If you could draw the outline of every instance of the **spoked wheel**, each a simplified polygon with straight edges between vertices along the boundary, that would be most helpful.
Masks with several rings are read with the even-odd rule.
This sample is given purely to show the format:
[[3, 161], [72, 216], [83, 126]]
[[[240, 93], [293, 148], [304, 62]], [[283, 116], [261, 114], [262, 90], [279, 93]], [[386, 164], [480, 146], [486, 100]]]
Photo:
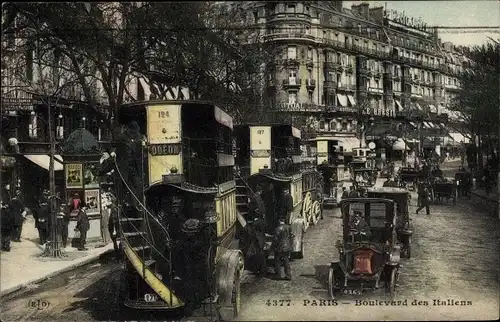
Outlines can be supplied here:
[[221, 321], [229, 321], [235, 318], [239, 315], [241, 307], [241, 296], [240, 277], [240, 273], [238, 268], [235, 273], [231, 297], [231, 306], [224, 306], [219, 309], [219, 317]]
[[328, 286], [328, 293], [329, 297], [333, 300], [335, 299], [335, 288], [334, 290], [335, 284], [335, 278], [334, 269], [332, 268], [329, 269]]
[[411, 258], [411, 237], [408, 237], [408, 240], [405, 246], [404, 253], [404, 257], [408, 259]]
[[394, 299], [396, 295], [397, 272], [397, 268], [392, 268], [391, 272], [387, 281], [386, 282], [386, 291], [387, 295], [389, 295], [391, 299]]

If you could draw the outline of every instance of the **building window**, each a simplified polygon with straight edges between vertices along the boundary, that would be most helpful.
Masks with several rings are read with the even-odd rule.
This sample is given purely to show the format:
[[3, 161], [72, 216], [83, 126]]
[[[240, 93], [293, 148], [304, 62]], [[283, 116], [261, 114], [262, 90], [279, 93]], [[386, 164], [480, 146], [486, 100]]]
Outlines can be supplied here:
[[289, 46], [288, 49], [288, 59], [296, 59], [296, 54], [297, 48], [294, 46]]
[[31, 112], [30, 118], [30, 122], [28, 126], [29, 133], [28, 134], [30, 138], [37, 138], [38, 135], [37, 116], [35, 113], [36, 112]]
[[295, 92], [289, 92], [288, 95], [288, 102], [289, 104], [293, 104], [297, 103], [297, 93]]
[[358, 24], [357, 28], [358, 26], [358, 32], [361, 33], [362, 32], [362, 28], [360, 24]]
[[289, 78], [294, 78], [294, 80], [297, 76], [297, 70], [291, 69], [293, 70], [289, 70]]
[[305, 9], [305, 13], [309, 13], [310, 9], [309, 6], [305, 6], [304, 9]]
[[287, 5], [287, 13], [295, 13], [296, 11], [296, 6], [294, 5]]
[[306, 35], [310, 35], [310, 27], [308, 26], [306, 26], [305, 31]]
[[309, 102], [311, 102], [312, 104], [313, 100], [313, 95], [314, 93], [313, 92], [309, 92], [308, 94]]
[[313, 52], [312, 48], [309, 48], [307, 53], [307, 57], [308, 59], [312, 59], [313, 57]]

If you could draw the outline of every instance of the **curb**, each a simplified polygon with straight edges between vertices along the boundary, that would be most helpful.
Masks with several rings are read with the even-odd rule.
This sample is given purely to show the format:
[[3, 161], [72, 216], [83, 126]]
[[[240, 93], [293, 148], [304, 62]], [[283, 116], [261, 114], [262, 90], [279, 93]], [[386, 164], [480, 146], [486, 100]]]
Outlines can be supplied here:
[[42, 277], [39, 277], [10, 288], [0, 292], [0, 297], [4, 297], [17, 291], [27, 287], [27, 285], [34, 284], [38, 284], [57, 275], [68, 272], [80, 267], [96, 261], [103, 255], [114, 252], [114, 248], [103, 252], [97, 255], [90, 256], [78, 262], [52, 272]]

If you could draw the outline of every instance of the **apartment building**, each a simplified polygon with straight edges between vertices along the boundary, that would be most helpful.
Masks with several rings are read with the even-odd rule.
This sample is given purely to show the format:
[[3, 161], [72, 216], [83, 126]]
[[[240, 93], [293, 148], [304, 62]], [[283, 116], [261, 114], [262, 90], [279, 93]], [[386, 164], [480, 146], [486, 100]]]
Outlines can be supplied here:
[[[254, 2], [248, 23], [259, 27], [264, 41], [282, 50], [274, 65], [266, 70], [268, 106], [276, 112], [308, 115], [317, 133], [357, 132], [356, 113], [365, 113], [380, 119], [395, 119], [400, 116], [405, 116], [441, 113], [455, 86], [447, 83], [459, 69], [452, 67], [453, 61], [443, 53], [437, 31], [414, 18], [381, 7], [371, 8], [367, 2], [344, 9], [342, 1], [309, 1], [305, 2]], [[430, 129], [439, 127], [423, 125]], [[344, 112], [354, 113], [349, 115]]]

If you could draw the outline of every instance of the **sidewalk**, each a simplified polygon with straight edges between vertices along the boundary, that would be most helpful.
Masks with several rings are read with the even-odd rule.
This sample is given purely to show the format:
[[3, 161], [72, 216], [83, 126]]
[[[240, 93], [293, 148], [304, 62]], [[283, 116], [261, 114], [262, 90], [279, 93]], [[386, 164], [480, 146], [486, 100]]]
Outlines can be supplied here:
[[37, 244], [38, 233], [34, 226], [34, 219], [29, 215], [23, 226], [21, 242], [11, 242], [11, 252], [1, 252], [0, 265], [1, 274], [0, 291], [0, 296], [4, 296], [25, 287], [29, 287], [46, 279], [71, 270], [94, 261], [98, 259], [100, 255], [113, 250], [113, 245], [109, 244], [103, 247], [95, 248], [96, 245], [88, 244], [88, 251], [79, 251], [69, 246], [64, 251], [65, 256], [59, 259], [40, 257], [43, 252], [43, 247]]

